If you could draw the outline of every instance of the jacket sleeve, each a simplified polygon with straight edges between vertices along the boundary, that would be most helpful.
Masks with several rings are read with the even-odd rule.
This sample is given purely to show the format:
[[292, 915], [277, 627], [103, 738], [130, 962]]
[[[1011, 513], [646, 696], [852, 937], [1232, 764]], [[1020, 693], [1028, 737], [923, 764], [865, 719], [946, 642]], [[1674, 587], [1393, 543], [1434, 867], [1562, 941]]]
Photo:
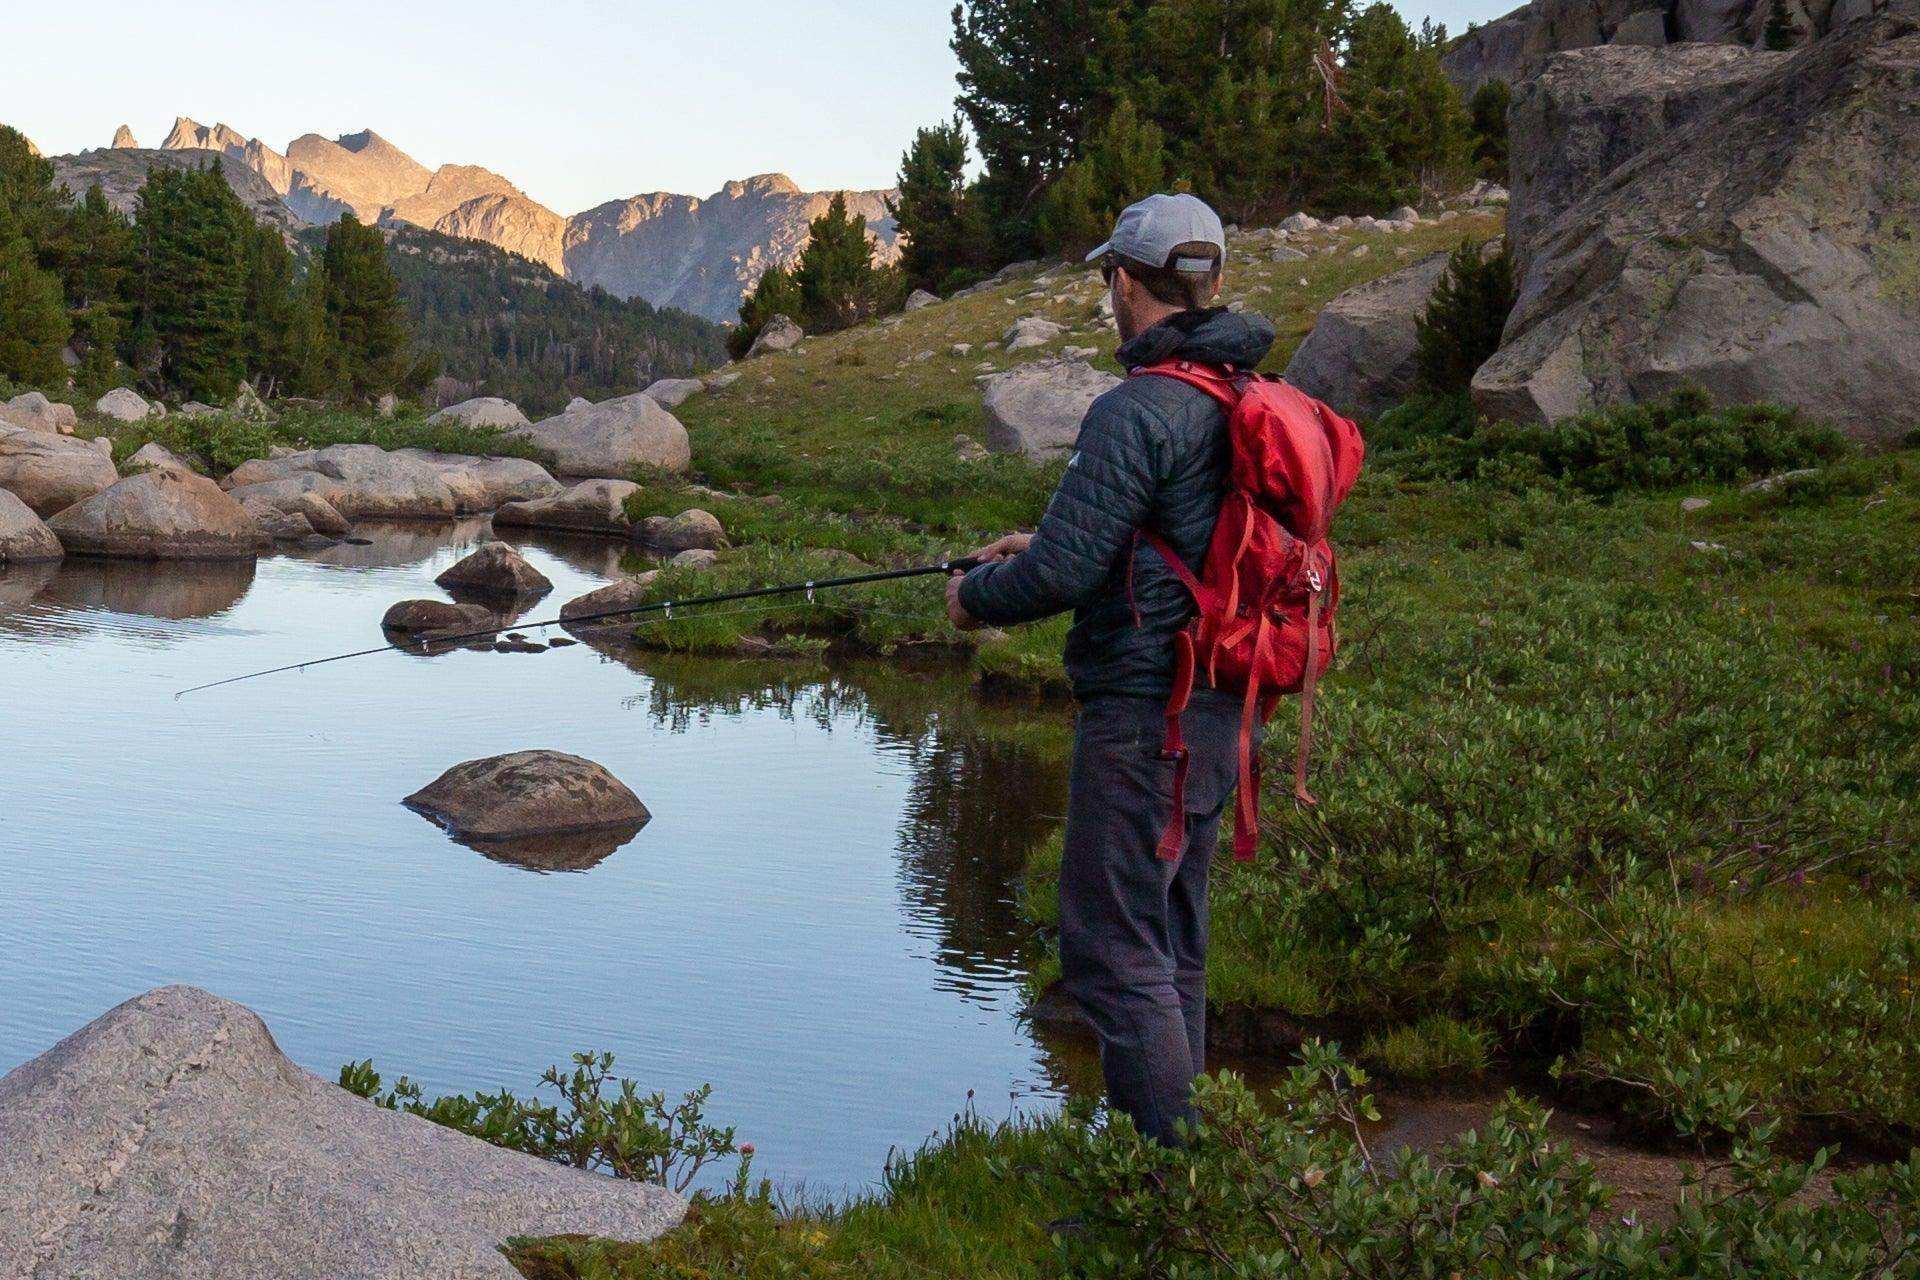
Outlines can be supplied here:
[[960, 602], [968, 613], [985, 624], [1001, 626], [1025, 623], [1078, 607], [1098, 593], [1148, 515], [1160, 482], [1161, 440], [1151, 410], [1130, 398], [1110, 395], [1094, 404], [1078, 435], [1076, 449], [1028, 549], [1009, 560], [972, 569], [960, 586]]

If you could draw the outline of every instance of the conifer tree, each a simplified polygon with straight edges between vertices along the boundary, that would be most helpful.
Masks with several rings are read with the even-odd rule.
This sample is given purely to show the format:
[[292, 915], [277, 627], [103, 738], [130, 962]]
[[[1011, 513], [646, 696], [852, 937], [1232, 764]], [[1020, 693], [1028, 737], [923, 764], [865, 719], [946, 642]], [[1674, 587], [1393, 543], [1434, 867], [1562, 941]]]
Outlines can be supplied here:
[[835, 193], [827, 210], [809, 224], [809, 238], [793, 273], [803, 313], [801, 324], [810, 331], [825, 332], [846, 328], [864, 318], [876, 306], [876, 270], [873, 263], [873, 250], [863, 218], [847, 209], [843, 194]]
[[1495, 254], [1484, 256], [1480, 246], [1465, 240], [1451, 254], [1447, 268], [1435, 286], [1425, 314], [1417, 326], [1417, 384], [1420, 390], [1440, 396], [1467, 391], [1476, 371], [1498, 349], [1507, 319], [1515, 301], [1511, 261], [1504, 248]]
[[1347, 106], [1326, 138], [1321, 161], [1330, 183], [1323, 199], [1335, 207], [1381, 212], [1394, 205], [1418, 202], [1425, 191], [1436, 191], [1457, 181], [1465, 173], [1472, 150], [1471, 123], [1457, 90], [1447, 78], [1438, 58], [1445, 41], [1444, 29], [1427, 27], [1416, 36], [1389, 4], [1375, 3], [1355, 19], [1348, 39], [1343, 96]]
[[969, 192], [965, 173], [969, 148], [962, 122], [958, 119], [918, 131], [910, 148], [903, 154], [897, 184], [900, 194], [888, 206], [905, 240], [899, 265], [909, 285], [933, 289], [951, 288], [950, 282], [984, 271], [991, 263], [992, 247], [980, 201]]
[[329, 228], [321, 267], [326, 281], [327, 308], [347, 392], [357, 399], [372, 399], [400, 386], [410, 365], [408, 330], [394, 275], [387, 261], [385, 240], [379, 228], [362, 224], [348, 213]]
[[256, 224], [250, 228], [243, 246], [245, 258], [245, 311], [249, 373], [259, 394], [271, 397], [292, 383], [299, 365], [295, 344], [298, 308], [301, 300], [294, 258], [276, 227]]
[[117, 359], [130, 315], [129, 284], [135, 265], [134, 232], [129, 220], [109, 205], [99, 185], [91, 185], [77, 207], [67, 212], [41, 254], [60, 278], [73, 332], [72, 342], [82, 361], [76, 378], [87, 388], [103, 389], [115, 383]]
[[27, 139], [14, 129], [0, 124], [0, 209], [11, 213], [15, 233], [24, 236], [36, 250], [50, 238], [54, 228], [65, 215], [65, 197], [54, 183], [54, 171], [51, 162], [35, 154]]
[[1142, 119], [1130, 100], [1123, 97], [1086, 146], [1082, 157], [1072, 163], [1050, 187], [1037, 219], [1036, 232], [1043, 247], [1078, 255], [1106, 239], [1119, 212], [1131, 203], [1165, 187], [1167, 162], [1164, 137], [1159, 127]]
[[729, 336], [727, 343], [729, 354], [736, 358], [743, 357], [766, 324], [778, 315], [784, 315], [798, 323], [804, 313], [804, 305], [798, 285], [791, 270], [776, 265], [764, 272], [742, 303], [739, 314], [740, 322]]
[[61, 353], [70, 332], [58, 278], [38, 266], [33, 248], [12, 208], [0, 201], [0, 377], [21, 384], [54, 386], [66, 379]]
[[1507, 121], [1511, 100], [1511, 89], [1504, 80], [1491, 79], [1480, 86], [1471, 99], [1469, 108], [1474, 139], [1474, 159], [1476, 170], [1481, 177], [1504, 182], [1507, 177], [1508, 145], [1508, 128]]
[[251, 217], [235, 196], [216, 165], [190, 170], [152, 169], [141, 192], [135, 218], [137, 265], [135, 330], [136, 366], [164, 389], [188, 398], [225, 402], [246, 372], [247, 338], [244, 246], [252, 228]]
[[327, 400], [342, 395], [347, 384], [329, 307], [327, 278], [322, 264], [316, 261], [309, 269], [298, 288], [291, 313], [288, 346], [289, 364], [286, 389], [293, 394], [314, 399]]

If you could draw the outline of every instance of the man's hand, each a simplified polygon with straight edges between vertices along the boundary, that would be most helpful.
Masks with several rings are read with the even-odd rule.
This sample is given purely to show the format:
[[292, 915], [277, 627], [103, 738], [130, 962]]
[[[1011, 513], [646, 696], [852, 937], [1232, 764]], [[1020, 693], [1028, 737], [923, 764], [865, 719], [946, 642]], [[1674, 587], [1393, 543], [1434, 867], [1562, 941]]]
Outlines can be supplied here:
[[971, 553], [970, 558], [983, 562], [997, 562], [1006, 560], [1026, 550], [1032, 541], [1033, 535], [1029, 533], [1011, 533]]
[[960, 587], [965, 575], [957, 572], [950, 576], [947, 586], [946, 595], [947, 612], [952, 625], [959, 630], [966, 631], [977, 629], [981, 624], [970, 615], [960, 602]]

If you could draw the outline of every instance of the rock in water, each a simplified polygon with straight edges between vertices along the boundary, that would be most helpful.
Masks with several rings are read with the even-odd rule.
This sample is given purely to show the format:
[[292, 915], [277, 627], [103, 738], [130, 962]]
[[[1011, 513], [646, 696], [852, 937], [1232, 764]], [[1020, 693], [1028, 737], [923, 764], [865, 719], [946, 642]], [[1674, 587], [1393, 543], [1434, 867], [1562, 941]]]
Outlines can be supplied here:
[[644, 392], [668, 409], [677, 407], [688, 398], [705, 390], [705, 383], [699, 378], [665, 378], [656, 380], [644, 388]]
[[381, 623], [383, 630], [409, 636], [429, 636], [435, 633], [463, 634], [487, 628], [495, 621], [493, 613], [481, 606], [426, 599], [399, 601], [386, 612]]
[[421, 1118], [379, 1107], [301, 1069], [283, 1055], [262, 1020], [246, 1008], [192, 988], [167, 986], [123, 1003], [0, 1080], [0, 1275], [56, 1280], [218, 1280], [271, 1276], [279, 1280], [418, 1280], [423, 1276], [515, 1279], [498, 1246], [507, 1236], [573, 1233], [644, 1241], [679, 1223], [686, 1202], [660, 1187], [604, 1177], [497, 1148]]
[[485, 544], [440, 574], [434, 581], [447, 591], [513, 598], [540, 596], [552, 590], [552, 583], [506, 542], [494, 541]]
[[529, 421], [522, 410], [512, 401], [497, 397], [476, 397], [445, 407], [429, 417], [427, 422], [452, 422], [475, 427], [513, 428], [528, 426]]
[[434, 469], [454, 497], [457, 510], [463, 514], [492, 511], [508, 502], [536, 500], [560, 493], [563, 487], [539, 464], [527, 459], [511, 457], [483, 457], [447, 454], [412, 448], [395, 450], [393, 456], [420, 462]]
[[493, 523], [500, 527], [530, 527], [626, 536], [633, 525], [624, 506], [626, 498], [639, 491], [639, 486], [627, 480], [590, 480], [545, 498], [504, 504], [493, 516]]
[[125, 423], [139, 421], [156, 414], [156, 407], [134, 392], [126, 388], [116, 388], [99, 398], [94, 409], [103, 416]]
[[767, 353], [785, 351], [797, 346], [804, 336], [804, 331], [795, 321], [784, 315], [775, 315], [765, 324], [747, 352], [747, 358], [753, 358]]
[[59, 513], [48, 523], [70, 553], [134, 559], [251, 559], [261, 549], [265, 536], [243, 507], [209, 479], [176, 470], [162, 469], [138, 473]]
[[684, 511], [673, 517], [648, 517], [633, 530], [633, 538], [658, 555], [671, 556], [687, 550], [704, 550], [715, 551], [727, 548], [729, 544], [722, 523], [709, 512], [697, 508]]
[[1397, 402], [1411, 389], [1416, 371], [1416, 325], [1424, 315], [1434, 287], [1446, 269], [1447, 253], [1428, 256], [1405, 268], [1343, 292], [1322, 309], [1312, 330], [1290, 361], [1283, 376], [1294, 386], [1349, 416], [1373, 416]]
[[555, 456], [555, 471], [570, 476], [624, 479], [640, 468], [684, 472], [691, 463], [690, 445], [684, 425], [657, 401], [643, 392], [605, 401], [585, 409], [568, 411], [515, 432]]
[[110, 457], [88, 443], [70, 437], [42, 431], [0, 426], [0, 488], [10, 491], [44, 519], [113, 485], [120, 478]]
[[983, 403], [988, 419], [986, 447], [996, 453], [1018, 452], [1035, 459], [1062, 455], [1072, 448], [1083, 416], [1097, 397], [1121, 383], [1119, 378], [1097, 370], [1083, 360], [1036, 361], [988, 378], [983, 387]]
[[63, 557], [63, 548], [58, 539], [32, 510], [20, 499], [10, 492], [0, 489], [0, 565], [53, 561]]
[[[562, 607], [560, 614], [562, 621], [571, 623], [582, 616], [631, 609], [645, 602], [650, 585], [659, 575], [659, 570], [649, 570], [629, 579], [622, 580], [575, 598]], [[599, 619], [587, 626], [631, 625], [619, 618]]]
[[[1657, 140], [1596, 185], [1536, 237], [1501, 347], [1473, 379], [1474, 403], [1489, 416], [1538, 421], [1599, 405], [1658, 399], [1685, 385], [1698, 385], [1722, 402], [1771, 401], [1797, 407], [1863, 441], [1887, 441], [1907, 432], [1920, 391], [1920, 241], [1914, 196], [1920, 177], [1920, 23], [1909, 4], [1854, 23], [1773, 64], [1724, 106]], [[1594, 71], [1603, 72], [1609, 54], [1638, 60], [1674, 56], [1675, 50], [1593, 50]]]
[[550, 750], [530, 750], [458, 764], [403, 802], [461, 837], [499, 839], [528, 838], [644, 824], [651, 815], [636, 795], [602, 766], [579, 757]]
[[292, 488], [315, 493], [345, 517], [375, 519], [447, 519], [458, 513], [458, 502], [436, 466], [403, 452], [389, 452], [371, 444], [339, 444], [320, 449], [249, 461], [232, 471], [221, 484], [238, 497], [253, 496], [255, 487], [278, 481], [297, 482], [274, 491], [259, 490], [276, 498]]

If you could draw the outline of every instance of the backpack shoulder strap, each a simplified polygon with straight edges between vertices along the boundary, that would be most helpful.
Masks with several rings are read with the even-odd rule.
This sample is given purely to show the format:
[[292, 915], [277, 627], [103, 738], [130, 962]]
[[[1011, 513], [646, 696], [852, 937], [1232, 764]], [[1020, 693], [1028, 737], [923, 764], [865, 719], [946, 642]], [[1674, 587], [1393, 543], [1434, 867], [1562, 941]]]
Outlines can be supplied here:
[[1220, 402], [1230, 411], [1239, 403], [1244, 375], [1240, 375], [1230, 367], [1217, 367], [1186, 360], [1169, 360], [1137, 367], [1128, 376], [1162, 376], [1186, 383], [1204, 392]]

